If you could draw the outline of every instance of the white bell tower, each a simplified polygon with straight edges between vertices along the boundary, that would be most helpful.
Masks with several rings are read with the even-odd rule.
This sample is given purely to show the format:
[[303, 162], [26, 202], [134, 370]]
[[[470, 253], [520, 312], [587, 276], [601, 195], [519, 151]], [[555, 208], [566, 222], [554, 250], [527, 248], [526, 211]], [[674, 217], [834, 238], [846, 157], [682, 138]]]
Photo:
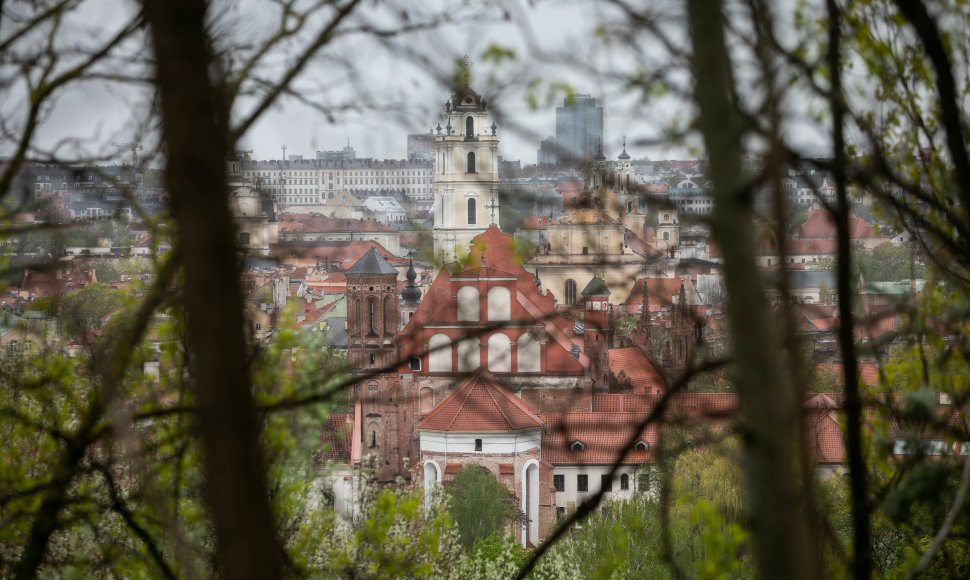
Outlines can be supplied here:
[[472, 238], [484, 232], [490, 225], [499, 223], [498, 202], [498, 140], [494, 123], [488, 126], [487, 101], [468, 86], [468, 64], [466, 58], [462, 84], [445, 104], [444, 128], [439, 124], [436, 129], [434, 173], [433, 180], [434, 212], [433, 239], [436, 264], [447, 263], [468, 252]]

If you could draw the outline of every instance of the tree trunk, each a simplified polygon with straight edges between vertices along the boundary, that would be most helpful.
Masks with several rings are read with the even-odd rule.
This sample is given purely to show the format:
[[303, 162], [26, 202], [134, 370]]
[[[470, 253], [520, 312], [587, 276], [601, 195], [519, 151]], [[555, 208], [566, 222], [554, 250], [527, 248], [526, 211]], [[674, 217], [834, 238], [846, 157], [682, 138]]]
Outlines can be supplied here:
[[741, 153], [743, 149], [743, 121], [737, 108], [721, 3], [704, 0], [688, 0], [688, 27], [693, 46], [692, 62], [696, 104], [699, 110], [699, 126], [710, 162], [715, 210], [711, 216], [712, 236], [723, 252], [725, 284], [729, 298], [726, 311], [731, 327], [734, 360], [738, 369], [738, 426], [744, 445], [742, 465], [751, 506], [753, 541], [761, 578], [794, 578], [811, 577], [811, 571], [802, 490], [799, 484], [799, 407], [782, 372], [783, 353], [777, 346], [754, 252], [753, 192], [744, 180]]
[[184, 264], [183, 302], [186, 312], [191, 374], [196, 386], [198, 428], [203, 442], [206, 490], [214, 524], [219, 575], [234, 579], [271, 579], [280, 577], [281, 553], [275, 538], [274, 520], [266, 489], [264, 464], [258, 439], [258, 427], [247, 362], [240, 278], [241, 270], [225, 177], [225, 162], [229, 151], [226, 105], [209, 74], [215, 69], [205, 23], [207, 3], [203, 0], [145, 0], [145, 15], [154, 42], [157, 82], [161, 105], [162, 133], [167, 152], [166, 181]]

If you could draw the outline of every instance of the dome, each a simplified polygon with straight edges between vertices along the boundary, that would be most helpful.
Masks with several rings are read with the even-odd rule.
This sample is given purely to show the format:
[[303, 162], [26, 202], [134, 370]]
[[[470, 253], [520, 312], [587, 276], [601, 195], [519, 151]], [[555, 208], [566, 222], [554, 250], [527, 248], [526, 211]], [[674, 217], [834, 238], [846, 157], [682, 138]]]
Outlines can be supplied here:
[[625, 145], [626, 139], [624, 135], [623, 142], [623, 151], [618, 157], [619, 160], [628, 160], [630, 159], [630, 155], [626, 152]]
[[419, 302], [421, 297], [421, 293], [420, 289], [416, 287], [414, 283], [417, 277], [416, 271], [413, 267], [413, 262], [409, 260], [409, 268], [406, 275], [408, 282], [407, 286], [402, 290], [401, 295], [404, 302], [412, 304]]

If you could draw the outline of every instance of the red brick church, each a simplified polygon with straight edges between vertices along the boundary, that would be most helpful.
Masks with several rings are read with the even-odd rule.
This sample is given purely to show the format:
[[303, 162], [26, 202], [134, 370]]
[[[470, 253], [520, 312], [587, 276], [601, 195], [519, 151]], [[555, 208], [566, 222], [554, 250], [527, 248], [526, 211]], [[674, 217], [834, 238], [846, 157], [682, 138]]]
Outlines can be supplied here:
[[[602, 485], [615, 485], [603, 475], [641, 415], [666, 389], [665, 377], [652, 359], [648, 316], [641, 319], [626, 348], [614, 348], [613, 311], [605, 284], [594, 275], [584, 290], [581, 310], [562, 314], [556, 297], [522, 266], [511, 238], [492, 225], [474, 239], [468, 259], [445, 266], [422, 298], [413, 284], [413, 268], [407, 287], [397, 296], [397, 270], [372, 250], [346, 271], [348, 292], [348, 357], [361, 373], [369, 374], [351, 389], [355, 438], [362, 457], [371, 457], [381, 482], [403, 477], [427, 490], [449, 479], [469, 461], [487, 467], [514, 495], [523, 515], [515, 535], [525, 545], [538, 543], [559, 514]], [[632, 490], [633, 471], [650, 458], [649, 448], [656, 440], [655, 432], [646, 433], [616, 478], [616, 492]], [[676, 363], [687, 363], [688, 334], [695, 331], [690, 317], [682, 313], [670, 318], [685, 328], [670, 334], [678, 337]]]

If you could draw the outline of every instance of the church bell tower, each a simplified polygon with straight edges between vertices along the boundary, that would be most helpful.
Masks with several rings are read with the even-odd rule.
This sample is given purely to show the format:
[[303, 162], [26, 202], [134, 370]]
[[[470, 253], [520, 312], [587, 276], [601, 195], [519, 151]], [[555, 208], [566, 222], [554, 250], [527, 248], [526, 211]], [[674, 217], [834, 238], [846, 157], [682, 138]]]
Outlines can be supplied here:
[[460, 85], [457, 90], [445, 104], [444, 128], [439, 124], [436, 129], [434, 173], [433, 180], [434, 210], [433, 239], [436, 270], [443, 263], [454, 261], [457, 257], [468, 253], [471, 240], [493, 224], [498, 224], [498, 141], [495, 122], [488, 126], [487, 101], [468, 86], [468, 63], [466, 59]]

